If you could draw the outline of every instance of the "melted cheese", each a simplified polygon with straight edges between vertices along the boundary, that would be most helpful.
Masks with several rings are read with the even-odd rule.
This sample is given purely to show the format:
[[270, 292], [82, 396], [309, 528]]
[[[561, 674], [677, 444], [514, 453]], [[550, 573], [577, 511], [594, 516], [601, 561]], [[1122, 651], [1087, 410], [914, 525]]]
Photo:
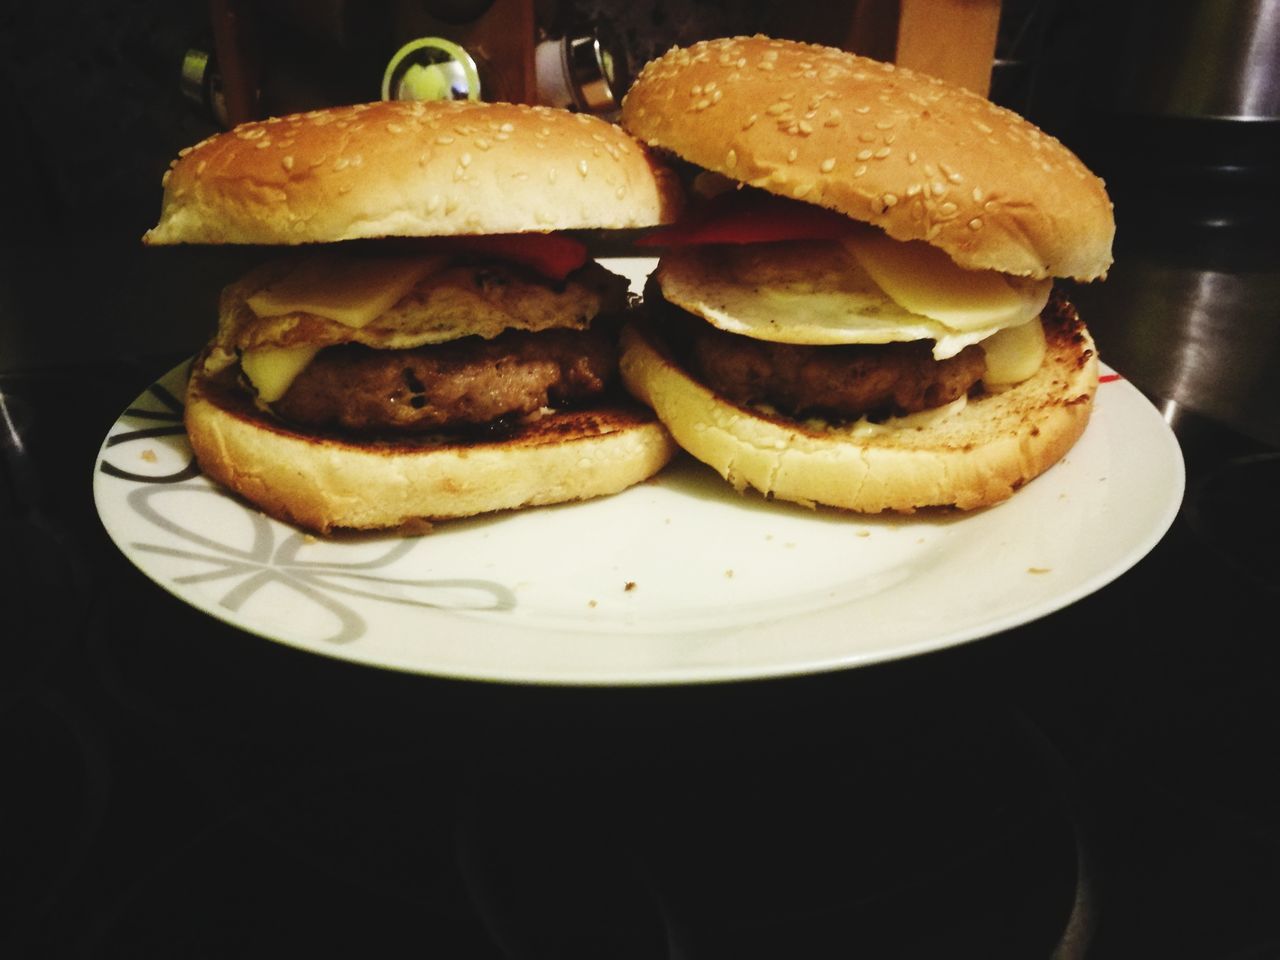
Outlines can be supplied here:
[[265, 403], [275, 402], [285, 394], [296, 378], [312, 360], [320, 347], [306, 345], [292, 348], [266, 348], [246, 352], [241, 358], [241, 368], [257, 391], [259, 399]]
[[1003, 329], [981, 343], [986, 355], [986, 371], [983, 378], [985, 384], [990, 387], [1006, 386], [1022, 382], [1032, 376], [1042, 365], [1046, 352], [1046, 341], [1042, 323], [1038, 317], [1024, 324]]
[[846, 240], [846, 246], [879, 288], [906, 310], [942, 323], [951, 330], [960, 332], [1020, 325], [1039, 315], [1048, 299], [1053, 280], [1036, 281], [1024, 280], [990, 270], [972, 270], [961, 268], [942, 251], [921, 241], [899, 242], [876, 230], [860, 231]]
[[248, 298], [248, 306], [259, 318], [299, 313], [313, 314], [359, 329], [395, 306], [424, 278], [440, 270], [448, 260], [444, 257], [357, 257], [326, 254], [301, 260], [285, 275]]
[[1000, 322], [959, 330], [910, 310], [890, 297], [841, 243], [832, 241], [790, 241], [745, 245], [740, 248], [706, 248], [670, 253], [662, 259], [658, 276], [665, 298], [727, 332], [769, 341], [812, 345], [873, 344], [932, 339], [934, 359], [945, 359], [999, 331]]

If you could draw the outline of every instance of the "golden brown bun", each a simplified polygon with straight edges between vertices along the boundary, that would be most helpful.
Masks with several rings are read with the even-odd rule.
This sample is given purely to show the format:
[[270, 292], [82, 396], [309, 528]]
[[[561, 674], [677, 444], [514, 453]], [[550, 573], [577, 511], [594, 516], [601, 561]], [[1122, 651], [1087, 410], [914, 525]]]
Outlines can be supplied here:
[[646, 65], [624, 98], [621, 121], [628, 131], [651, 146], [664, 148], [697, 165], [770, 192], [826, 207], [874, 224], [898, 240], [924, 239], [947, 252], [961, 267], [993, 269], [1020, 276], [1094, 279], [1107, 273], [1115, 228], [1112, 207], [1103, 185], [1066, 147], [1016, 114], [966, 90], [917, 73], [830, 48], [756, 36], [708, 41], [672, 50]]
[[161, 218], [143, 239], [147, 244], [293, 244], [391, 236], [427, 236], [642, 227], [668, 222], [678, 213], [679, 193], [675, 178], [622, 130], [596, 117], [548, 108], [460, 101], [386, 102], [338, 107], [248, 123], [185, 150], [166, 175]]
[[667, 463], [677, 448], [649, 411], [634, 404], [602, 405], [591, 410], [551, 414], [499, 440], [453, 443], [427, 439], [358, 443], [332, 435], [318, 435], [290, 429], [257, 410], [249, 399], [224, 378], [206, 378], [197, 362], [186, 395], [185, 423], [192, 448], [205, 475], [246, 498], [274, 517], [325, 534], [337, 528], [382, 529], [412, 525], [417, 521], [464, 517], [492, 511], [585, 499], [619, 492], [653, 475]]
[[735, 405], [706, 388], [679, 365], [650, 324], [632, 324], [623, 330], [622, 374], [628, 389], [656, 411], [680, 446], [715, 469], [739, 491], [749, 486], [772, 498], [871, 513], [886, 511], [911, 512], [921, 507], [944, 506], [972, 509], [1000, 502], [1061, 459], [1083, 433], [1090, 415], [1098, 374], [1096, 354], [1089, 334], [1068, 303], [1053, 300], [1043, 316], [1049, 352], [1038, 374], [1013, 388], [970, 401], [959, 414], [924, 428], [889, 430], [866, 436], [823, 429]]

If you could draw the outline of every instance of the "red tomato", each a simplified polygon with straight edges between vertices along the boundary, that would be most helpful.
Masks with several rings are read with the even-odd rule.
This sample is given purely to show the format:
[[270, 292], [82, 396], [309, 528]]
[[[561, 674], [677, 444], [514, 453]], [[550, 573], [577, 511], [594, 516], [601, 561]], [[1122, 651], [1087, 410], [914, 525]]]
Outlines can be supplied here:
[[662, 228], [639, 239], [637, 246], [672, 247], [709, 244], [744, 244], [785, 240], [820, 239], [837, 239], [857, 230], [858, 224], [847, 216], [814, 205], [754, 190], [725, 192], [697, 207], [682, 221], [670, 227]]
[[460, 236], [440, 238], [440, 246], [450, 249], [465, 251], [523, 264], [554, 280], [562, 280], [585, 263], [587, 258], [587, 249], [580, 241], [562, 234], [527, 233], [519, 234]]

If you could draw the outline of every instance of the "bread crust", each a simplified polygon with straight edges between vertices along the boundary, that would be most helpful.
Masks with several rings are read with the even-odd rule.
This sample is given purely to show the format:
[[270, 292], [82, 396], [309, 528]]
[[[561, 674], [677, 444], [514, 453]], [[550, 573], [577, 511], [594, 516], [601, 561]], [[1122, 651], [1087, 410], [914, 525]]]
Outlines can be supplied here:
[[235, 384], [230, 371], [210, 377], [196, 361], [187, 389], [184, 419], [191, 447], [205, 475], [279, 519], [325, 535], [337, 529], [373, 530], [412, 526], [418, 522], [471, 516], [496, 511], [585, 499], [617, 493], [655, 474], [669, 461], [677, 448], [650, 411], [626, 400], [585, 409], [552, 413], [494, 439], [468, 442], [437, 437], [360, 439], [293, 429], [259, 410]]
[[464, 101], [384, 102], [343, 106], [247, 123], [184, 150], [166, 174], [160, 220], [143, 238], [146, 244], [295, 244], [393, 236], [439, 236], [644, 227], [670, 222], [679, 214], [680, 194], [674, 175], [620, 128], [594, 116], [541, 107]]
[[1116, 224], [1104, 185], [1065, 146], [1018, 115], [964, 89], [924, 75], [831, 48], [757, 36], [714, 40], [674, 49], [646, 65], [624, 98], [620, 123], [636, 137], [706, 169], [766, 191], [826, 207], [880, 227], [897, 240], [924, 240], [946, 251], [959, 265], [1037, 278], [1070, 276], [1084, 281], [1106, 275]]
[[1008, 390], [971, 399], [961, 412], [925, 427], [885, 430], [856, 436], [853, 431], [801, 422], [733, 404], [700, 383], [680, 365], [651, 321], [632, 322], [622, 332], [621, 372], [626, 386], [636, 397], [652, 407], [681, 447], [716, 470], [739, 491], [751, 487], [768, 497], [810, 505], [821, 504], [862, 513], [909, 512], [928, 507], [952, 507], [969, 510], [998, 503], [1060, 460], [1081, 436], [1090, 417], [1098, 379], [1098, 363], [1093, 342], [1074, 309], [1062, 299], [1054, 299], [1043, 317], [1049, 353], [1036, 375]]

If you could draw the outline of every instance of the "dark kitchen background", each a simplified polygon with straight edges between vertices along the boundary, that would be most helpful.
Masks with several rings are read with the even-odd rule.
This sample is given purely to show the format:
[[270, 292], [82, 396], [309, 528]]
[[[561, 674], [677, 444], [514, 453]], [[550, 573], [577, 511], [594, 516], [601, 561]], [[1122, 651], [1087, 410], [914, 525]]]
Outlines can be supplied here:
[[[159, 212], [159, 177], [176, 151], [218, 129], [211, 113], [179, 90], [183, 54], [212, 46], [210, 4], [188, 0], [48, 1], [0, 7], [4, 259], [0, 271], [0, 532], [0, 763], [0, 954], [11, 957], [707, 957], [1260, 958], [1280, 955], [1280, 630], [1280, 507], [1280, 260], [1273, 228], [1280, 205], [1280, 2], [1005, 1], [992, 92], [1067, 142], [1107, 179], [1118, 209], [1117, 262], [1107, 282], [1073, 291], [1106, 361], [1147, 395], [1177, 433], [1189, 470], [1186, 503], [1165, 540], [1121, 579], [1053, 616], [959, 648], [857, 671], [737, 684], [625, 690], [518, 687], [401, 675], [313, 657], [224, 627], [158, 590], [124, 560], [98, 524], [89, 487], [99, 443], [121, 409], [211, 332], [213, 300], [243, 255], [213, 250], [143, 250], [138, 239]], [[608, 35], [625, 75], [674, 43], [745, 32], [830, 41], [841, 4], [583, 0], [535, 5], [548, 36]], [[382, 3], [330, 3], [344, 29], [309, 33], [286, 15], [267, 29], [267, 46], [290, 71], [275, 92], [286, 99], [372, 100], [395, 40]]]

